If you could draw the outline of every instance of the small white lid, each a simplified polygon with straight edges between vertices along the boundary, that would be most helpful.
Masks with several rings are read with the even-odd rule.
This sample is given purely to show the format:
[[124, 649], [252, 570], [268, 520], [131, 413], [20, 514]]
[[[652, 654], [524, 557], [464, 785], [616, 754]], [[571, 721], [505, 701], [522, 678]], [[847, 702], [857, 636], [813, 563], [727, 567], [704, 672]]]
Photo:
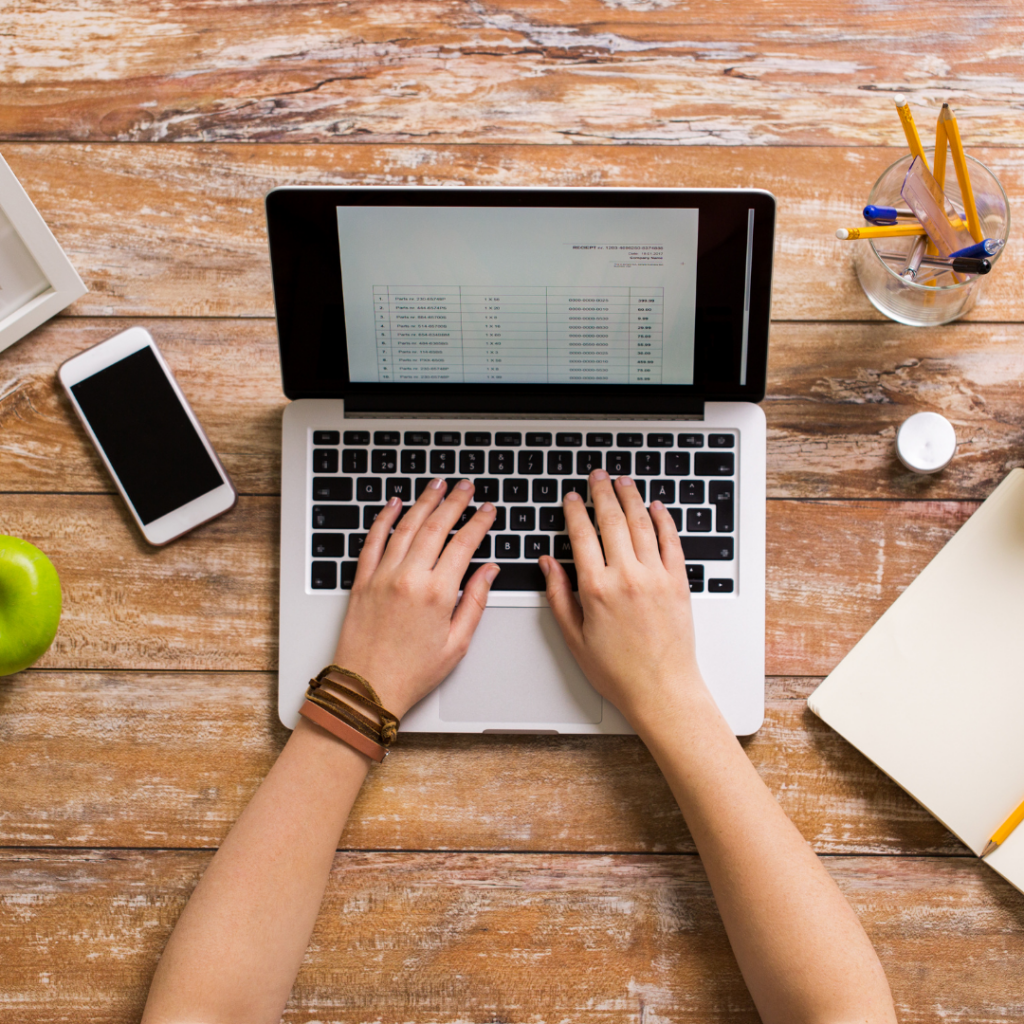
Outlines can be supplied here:
[[922, 412], [913, 415], [903, 422], [897, 434], [896, 441], [897, 456], [906, 468], [916, 473], [928, 474], [940, 471], [948, 465], [954, 456], [957, 442], [954, 428], [946, 418], [936, 412]]

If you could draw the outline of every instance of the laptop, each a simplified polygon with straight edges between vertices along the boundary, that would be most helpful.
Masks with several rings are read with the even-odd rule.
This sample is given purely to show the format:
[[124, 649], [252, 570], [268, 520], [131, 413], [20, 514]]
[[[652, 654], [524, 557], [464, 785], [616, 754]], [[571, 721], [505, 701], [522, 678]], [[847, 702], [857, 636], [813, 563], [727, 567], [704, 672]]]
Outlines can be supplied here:
[[496, 521], [470, 568], [492, 559], [502, 566], [468, 655], [452, 674], [403, 719], [402, 731], [591, 734], [632, 732], [624, 718], [590, 686], [566, 648], [546, 600], [537, 557], [550, 553], [576, 578], [560, 501], [568, 489], [587, 494], [587, 473], [598, 467], [633, 477], [647, 501], [663, 500], [674, 519], [686, 554], [701, 671], [726, 718], [738, 736], [758, 730], [764, 711], [766, 426], [759, 402], [765, 395], [775, 210], [775, 198], [760, 190], [401, 187], [285, 187], [268, 193], [266, 207], [284, 392], [291, 400], [283, 416], [280, 600], [279, 716], [293, 728], [309, 679], [332, 660], [362, 542], [376, 514], [393, 494], [412, 503], [432, 477], [475, 480], [474, 500], [497, 505]]

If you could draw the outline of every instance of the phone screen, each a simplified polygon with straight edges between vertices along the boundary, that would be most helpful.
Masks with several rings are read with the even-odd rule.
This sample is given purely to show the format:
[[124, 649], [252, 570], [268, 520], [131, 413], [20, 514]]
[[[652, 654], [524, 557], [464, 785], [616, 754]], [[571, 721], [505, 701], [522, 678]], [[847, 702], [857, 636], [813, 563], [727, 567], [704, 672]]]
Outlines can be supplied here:
[[151, 348], [147, 346], [70, 387], [83, 413], [143, 524], [149, 524], [225, 483]]

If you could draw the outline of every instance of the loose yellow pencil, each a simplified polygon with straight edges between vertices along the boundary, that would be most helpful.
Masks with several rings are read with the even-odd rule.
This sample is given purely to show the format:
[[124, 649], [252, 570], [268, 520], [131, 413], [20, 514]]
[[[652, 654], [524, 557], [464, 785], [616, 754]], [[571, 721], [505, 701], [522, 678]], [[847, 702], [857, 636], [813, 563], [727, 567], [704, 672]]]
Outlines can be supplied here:
[[836, 229], [836, 237], [842, 240], [920, 236], [926, 233], [924, 227], [918, 223], [912, 224], [882, 225]]
[[961, 139], [956, 120], [947, 103], [943, 105], [939, 118], [949, 142], [952, 158], [962, 197], [969, 231], [975, 242], [981, 242], [984, 237], [982, 233]]
[[994, 832], [989, 842], [980, 856], [984, 857], [1001, 845], [1024, 819], [1024, 802], [1022, 802], [1000, 827]]
[[933, 175], [941, 190], [945, 188], [945, 174], [947, 150], [947, 135], [944, 122], [940, 113], [936, 126], [936, 139], [935, 143]]
[[897, 94], [894, 99], [911, 155], [922, 160], [923, 166], [928, 167], [921, 140], [906, 97], [901, 94]]

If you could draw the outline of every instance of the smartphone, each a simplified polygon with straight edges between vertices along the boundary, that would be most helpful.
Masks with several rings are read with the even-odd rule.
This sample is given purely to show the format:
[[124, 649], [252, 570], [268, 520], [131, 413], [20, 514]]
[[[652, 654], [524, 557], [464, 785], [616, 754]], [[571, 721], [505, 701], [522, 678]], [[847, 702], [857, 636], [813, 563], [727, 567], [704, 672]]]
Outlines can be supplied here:
[[58, 378], [146, 540], [154, 546], [164, 545], [232, 508], [238, 499], [235, 489], [148, 331], [135, 326], [64, 362], [59, 369]]

